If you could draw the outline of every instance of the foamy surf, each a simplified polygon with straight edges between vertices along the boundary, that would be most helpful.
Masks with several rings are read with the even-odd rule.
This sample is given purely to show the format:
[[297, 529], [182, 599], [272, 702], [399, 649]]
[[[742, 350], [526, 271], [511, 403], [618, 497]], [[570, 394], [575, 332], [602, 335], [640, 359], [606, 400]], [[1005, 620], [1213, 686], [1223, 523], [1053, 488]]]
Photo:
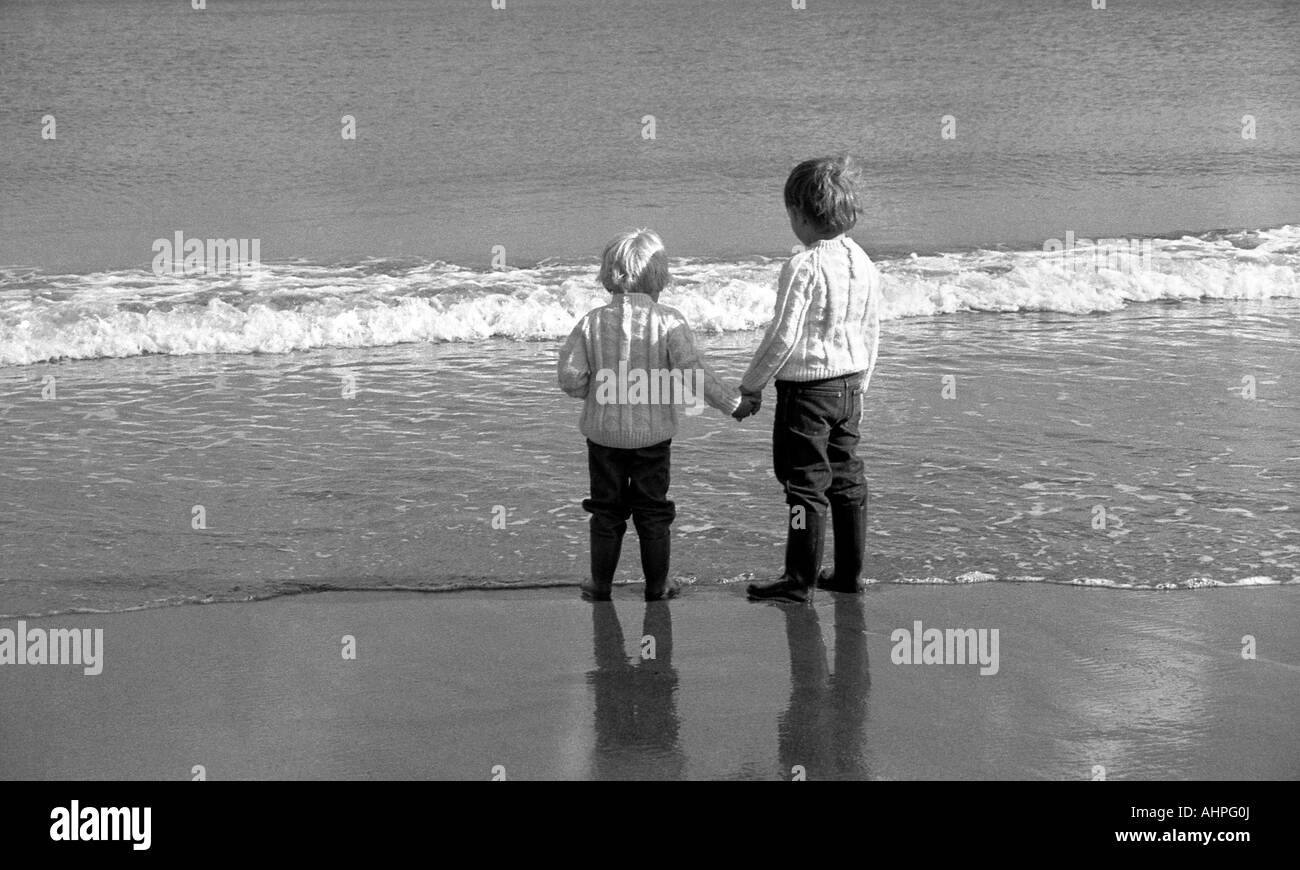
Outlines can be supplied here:
[[[564, 337], [581, 314], [607, 300], [595, 279], [596, 263], [544, 263], [529, 269], [475, 271], [442, 262], [372, 261], [349, 265], [263, 264], [237, 275], [158, 276], [144, 269], [61, 276], [15, 268], [0, 270], [0, 366], [18, 366], [63, 359], [223, 353], [281, 353], [325, 347], [376, 347], [412, 342], [469, 342], [489, 339], [546, 340]], [[1143, 256], [1126, 250], [1081, 263], [1040, 250], [988, 251], [883, 259], [885, 320], [970, 312], [1113, 312], [1133, 303], [1211, 299], [1257, 300], [1300, 297], [1300, 226], [1150, 240]], [[771, 315], [780, 260], [758, 258], [742, 261], [676, 260], [673, 284], [662, 301], [681, 310], [699, 332], [743, 331], [764, 327]]]

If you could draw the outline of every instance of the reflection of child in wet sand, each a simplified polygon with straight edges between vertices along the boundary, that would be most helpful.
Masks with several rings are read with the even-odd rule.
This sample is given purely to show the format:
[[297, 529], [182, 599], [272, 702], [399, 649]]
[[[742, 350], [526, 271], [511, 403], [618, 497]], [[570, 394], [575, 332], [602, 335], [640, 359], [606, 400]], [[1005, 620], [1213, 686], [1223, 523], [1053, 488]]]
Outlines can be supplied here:
[[684, 779], [686, 763], [679, 741], [680, 720], [677, 711], [678, 675], [673, 663], [673, 636], [670, 606], [663, 601], [647, 603], [641, 630], [640, 648], [634, 648], [632, 662], [627, 655], [623, 632], [613, 603], [599, 603], [592, 606], [595, 667], [586, 677], [593, 694], [595, 744], [593, 762], [593, 779]]

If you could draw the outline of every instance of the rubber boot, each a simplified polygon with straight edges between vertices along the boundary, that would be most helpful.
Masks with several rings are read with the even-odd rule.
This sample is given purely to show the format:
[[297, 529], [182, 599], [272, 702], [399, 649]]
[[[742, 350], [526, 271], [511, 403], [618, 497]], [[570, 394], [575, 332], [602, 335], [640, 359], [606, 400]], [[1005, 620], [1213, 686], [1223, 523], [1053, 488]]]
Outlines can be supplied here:
[[610, 535], [598, 534], [593, 531], [590, 537], [591, 565], [591, 579], [580, 586], [582, 597], [589, 601], [611, 601], [612, 583], [621, 553], [622, 535]]
[[803, 517], [802, 528], [791, 527], [788, 531], [784, 573], [780, 578], [764, 583], [750, 584], [747, 589], [750, 599], [795, 603], [811, 603], [816, 585], [822, 556], [824, 536], [824, 518], [808, 510]]
[[641, 560], [645, 581], [644, 599], [648, 602], [659, 601], [676, 597], [679, 591], [676, 585], [669, 582], [669, 572], [671, 548], [671, 536], [650, 539], [639, 538]]
[[861, 591], [862, 587], [859, 581], [864, 567], [866, 539], [866, 505], [838, 504], [832, 506], [832, 516], [834, 540], [834, 573], [822, 573], [818, 581], [818, 587], [825, 590], [846, 593], [856, 593]]

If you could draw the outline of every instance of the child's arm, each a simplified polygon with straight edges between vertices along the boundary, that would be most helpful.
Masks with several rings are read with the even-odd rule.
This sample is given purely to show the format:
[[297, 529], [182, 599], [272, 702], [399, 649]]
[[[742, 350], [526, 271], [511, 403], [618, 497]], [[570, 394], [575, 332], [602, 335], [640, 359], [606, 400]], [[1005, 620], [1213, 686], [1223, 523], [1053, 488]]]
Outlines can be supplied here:
[[880, 310], [882, 303], [882, 279], [878, 270], [874, 270], [869, 293], [867, 307], [867, 320], [865, 341], [868, 353], [868, 365], [864, 375], [861, 388], [864, 393], [867, 389], [876, 363], [879, 342], [880, 324]]
[[742, 402], [736, 388], [727, 386], [716, 377], [699, 352], [689, 325], [682, 319], [668, 334], [668, 355], [671, 368], [682, 371], [702, 371], [701, 381], [704, 400], [712, 407], [727, 414], [735, 412]]
[[558, 379], [560, 388], [570, 396], [585, 399], [588, 394], [591, 374], [586, 348], [586, 334], [587, 318], [584, 317], [574, 328], [560, 351], [558, 366]]
[[785, 363], [793, 352], [795, 343], [801, 332], [811, 298], [808, 285], [811, 278], [811, 270], [805, 267], [807, 260], [796, 267], [792, 258], [783, 268], [780, 278], [774, 316], [754, 357], [741, 382], [741, 392], [746, 393], [760, 393], [767, 383]]

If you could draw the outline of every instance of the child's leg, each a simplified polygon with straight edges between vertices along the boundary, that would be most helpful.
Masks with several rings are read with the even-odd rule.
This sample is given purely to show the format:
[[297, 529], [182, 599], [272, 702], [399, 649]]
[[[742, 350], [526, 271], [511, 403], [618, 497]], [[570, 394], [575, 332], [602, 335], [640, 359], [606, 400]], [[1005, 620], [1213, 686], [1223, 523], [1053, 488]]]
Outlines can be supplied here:
[[824, 526], [830, 510], [826, 492], [833, 478], [827, 453], [828, 439], [831, 430], [828, 419], [837, 415], [841, 392], [833, 383], [824, 387], [792, 384], [788, 387], [784, 410], [787, 474], [785, 482], [786, 501], [789, 508], [786, 559], [786, 576], [806, 586], [814, 584], [820, 567], [824, 538]]
[[598, 445], [588, 440], [588, 451], [591, 497], [583, 501], [583, 508], [592, 514], [590, 522], [591, 570], [590, 587], [583, 585], [584, 594], [597, 600], [605, 600], [609, 598], [613, 577], [617, 567], [630, 510], [627, 500], [626, 485], [628, 467], [632, 452]]
[[825, 522], [830, 508], [825, 492], [833, 482], [827, 448], [832, 419], [840, 417], [844, 389], [840, 378], [828, 381], [809, 383], [778, 382], [773, 442], [775, 472], [784, 484], [788, 509], [788, 531], [784, 573], [777, 581], [750, 585], [750, 597], [792, 601], [806, 601], [816, 581], [822, 555]]
[[851, 382], [851, 402], [845, 410], [845, 415], [833, 425], [828, 442], [828, 457], [831, 463], [832, 482], [827, 494], [832, 511], [835, 569], [830, 578], [823, 578], [820, 584], [825, 588], [843, 592], [857, 592], [865, 558], [867, 502], [868, 491], [863, 472], [863, 464], [856, 451], [860, 436], [859, 426], [863, 399], [859, 382]]
[[646, 583], [645, 594], [646, 600], [658, 600], [671, 593], [668, 582], [671, 545], [671, 524], [675, 518], [675, 505], [667, 496], [670, 483], [670, 440], [634, 451], [635, 458], [629, 470], [628, 499], [638, 534], [642, 565]]
[[790, 431], [786, 421], [789, 393], [781, 381], [776, 383], [777, 396], [774, 414], [772, 445], [773, 468], [776, 479], [784, 487], [789, 479], [791, 472], [791, 453], [794, 448]]

